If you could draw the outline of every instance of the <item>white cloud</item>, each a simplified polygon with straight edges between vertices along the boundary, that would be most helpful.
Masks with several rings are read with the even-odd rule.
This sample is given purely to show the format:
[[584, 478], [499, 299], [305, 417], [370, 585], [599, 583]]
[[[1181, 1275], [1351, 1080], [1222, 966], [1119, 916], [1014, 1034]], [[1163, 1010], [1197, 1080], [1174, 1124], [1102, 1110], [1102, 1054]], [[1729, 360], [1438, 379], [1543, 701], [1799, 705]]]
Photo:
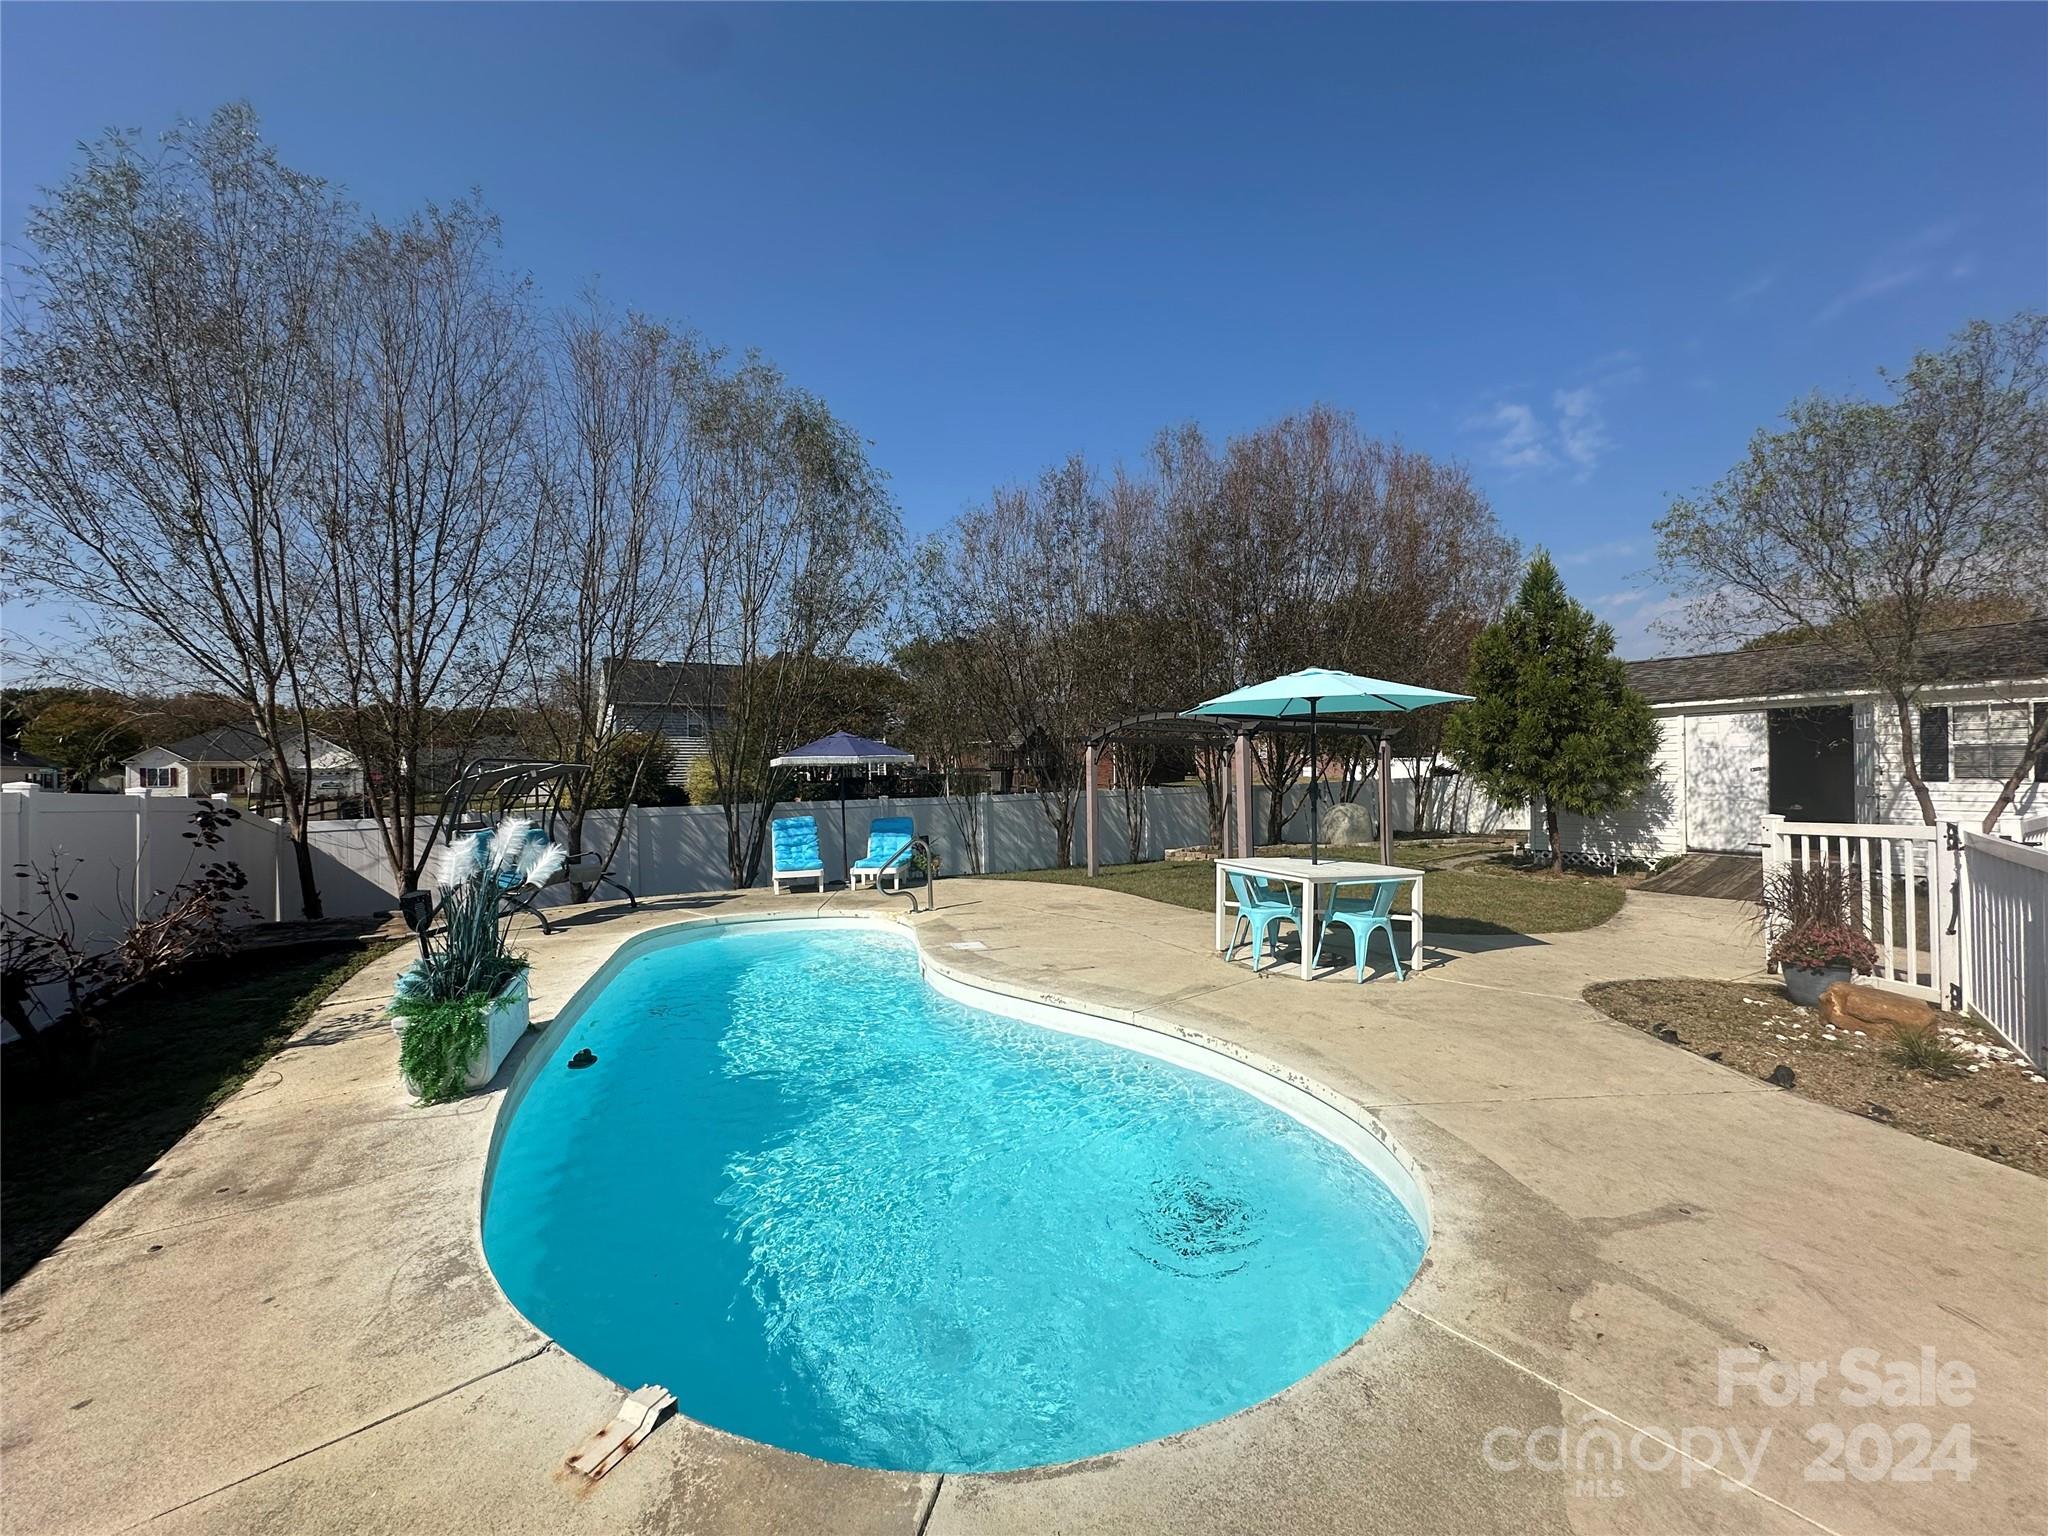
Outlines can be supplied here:
[[1641, 382], [1646, 373], [1633, 349], [1618, 349], [1593, 360], [1551, 391], [1546, 412], [1522, 398], [1498, 398], [1466, 421], [1466, 430], [1486, 435], [1482, 455], [1495, 466], [1513, 473], [1544, 472], [1570, 467], [1578, 480], [1585, 480], [1616, 445], [1606, 421], [1605, 404], [1612, 396]]
[[1927, 228], [1879, 254], [1867, 263], [1859, 279], [1824, 306], [1815, 317], [1815, 324], [1826, 324], [1858, 305], [1922, 281], [1936, 269], [1940, 250], [1954, 239], [1959, 229], [1954, 223], [1941, 223]]
[[1616, 653], [1627, 660], [1672, 653], [1679, 648], [1672, 639], [1657, 630], [1656, 625], [1680, 618], [1687, 606], [1686, 599], [1653, 588], [1631, 588], [1594, 597], [1586, 603], [1596, 615], [1611, 625], [1616, 633]]
[[1554, 563], [1563, 569], [1588, 565], [1601, 560], [1629, 558], [1641, 553], [1645, 546], [1638, 540], [1614, 540], [1554, 556]]

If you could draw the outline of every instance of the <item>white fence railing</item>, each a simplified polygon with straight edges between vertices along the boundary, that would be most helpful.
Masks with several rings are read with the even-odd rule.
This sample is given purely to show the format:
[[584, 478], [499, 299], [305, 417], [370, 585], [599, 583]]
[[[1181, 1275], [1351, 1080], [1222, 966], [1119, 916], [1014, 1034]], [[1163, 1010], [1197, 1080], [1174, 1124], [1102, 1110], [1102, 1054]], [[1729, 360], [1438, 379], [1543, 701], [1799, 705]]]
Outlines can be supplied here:
[[1956, 826], [1801, 823], [1771, 817], [1763, 823], [1766, 876], [1775, 869], [1833, 864], [1852, 871], [1864, 893], [1864, 926], [1881, 956], [1877, 984], [1928, 999], [1943, 1007], [1974, 1012], [2039, 1065], [2048, 1066], [2048, 851], [1968, 831]]
[[2027, 847], [1966, 831], [1960, 837], [1961, 1004], [1976, 1013], [2039, 1065], [2048, 1066], [2048, 848]]

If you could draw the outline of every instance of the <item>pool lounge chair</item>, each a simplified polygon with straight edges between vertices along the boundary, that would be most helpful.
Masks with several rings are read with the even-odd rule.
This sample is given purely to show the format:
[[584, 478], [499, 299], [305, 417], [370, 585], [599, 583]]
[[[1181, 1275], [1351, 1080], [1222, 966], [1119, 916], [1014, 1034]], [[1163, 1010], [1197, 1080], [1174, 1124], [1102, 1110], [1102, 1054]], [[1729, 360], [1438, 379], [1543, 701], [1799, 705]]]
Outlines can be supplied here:
[[775, 894], [782, 894], [785, 883], [815, 882], [820, 893], [824, 890], [825, 876], [815, 818], [807, 815], [775, 819], [772, 825], [772, 883]]
[[915, 837], [914, 821], [907, 817], [877, 818], [870, 826], [867, 854], [849, 866], [849, 887], [857, 889], [864, 884], [878, 885], [885, 864], [895, 889], [900, 889], [911, 859], [898, 857]]
[[1253, 970], [1259, 970], [1264, 950], [1276, 947], [1269, 935], [1273, 924], [1283, 921], [1293, 923], [1299, 933], [1301, 914], [1291, 889], [1272, 886], [1263, 880], [1230, 870], [1227, 878], [1238, 910], [1225, 960], [1233, 959], [1240, 941], [1240, 930], [1248, 930], [1253, 946]]

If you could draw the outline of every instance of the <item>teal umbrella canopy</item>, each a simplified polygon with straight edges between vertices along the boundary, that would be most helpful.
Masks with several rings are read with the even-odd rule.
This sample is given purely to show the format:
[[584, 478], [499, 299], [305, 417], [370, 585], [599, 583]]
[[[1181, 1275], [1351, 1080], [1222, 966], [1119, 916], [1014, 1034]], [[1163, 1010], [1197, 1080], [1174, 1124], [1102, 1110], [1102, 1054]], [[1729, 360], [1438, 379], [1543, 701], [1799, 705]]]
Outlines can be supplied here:
[[[1255, 720], [1306, 717], [1309, 725], [1309, 760], [1310, 862], [1319, 859], [1319, 788], [1322, 769], [1315, 733], [1319, 716], [1412, 711], [1433, 705], [1468, 701], [1471, 696], [1376, 679], [1326, 668], [1308, 668], [1263, 682], [1249, 685], [1184, 711], [1185, 715]], [[1382, 821], [1382, 847], [1390, 835]]]
[[1244, 687], [1183, 711], [1186, 715], [1243, 718], [1284, 718], [1339, 714], [1404, 712], [1435, 705], [1468, 701], [1470, 696], [1377, 679], [1327, 668], [1308, 668]]

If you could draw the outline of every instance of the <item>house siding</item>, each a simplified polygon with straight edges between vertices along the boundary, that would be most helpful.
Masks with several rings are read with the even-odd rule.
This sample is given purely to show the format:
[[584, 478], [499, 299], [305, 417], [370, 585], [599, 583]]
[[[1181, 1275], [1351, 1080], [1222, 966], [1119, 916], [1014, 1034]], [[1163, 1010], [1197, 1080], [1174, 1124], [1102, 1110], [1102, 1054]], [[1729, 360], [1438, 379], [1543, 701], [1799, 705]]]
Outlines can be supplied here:
[[[1897, 714], [1888, 704], [1870, 709], [1875, 770], [1872, 800], [1878, 822], [1917, 823], [1923, 820], [1916, 796], [1906, 779]], [[1998, 796], [2001, 781], [1993, 779], [1952, 779], [1928, 783], [1939, 821], [1956, 820], [1968, 830], [1978, 830]], [[1960, 687], [1926, 690], [1921, 705], [2022, 704], [2031, 715], [2032, 705], [2048, 699], [2048, 679], [2033, 688]], [[2017, 838], [2020, 819], [2048, 812], [2048, 788], [2029, 775], [2022, 780], [1996, 831]]]
[[710, 735], [722, 721], [723, 711], [687, 706], [665, 707], [617, 703], [612, 706], [614, 722], [618, 729], [633, 732], [658, 731], [672, 748], [672, 757], [668, 783], [679, 786], [684, 783], [689, 763], [710, 753]]

